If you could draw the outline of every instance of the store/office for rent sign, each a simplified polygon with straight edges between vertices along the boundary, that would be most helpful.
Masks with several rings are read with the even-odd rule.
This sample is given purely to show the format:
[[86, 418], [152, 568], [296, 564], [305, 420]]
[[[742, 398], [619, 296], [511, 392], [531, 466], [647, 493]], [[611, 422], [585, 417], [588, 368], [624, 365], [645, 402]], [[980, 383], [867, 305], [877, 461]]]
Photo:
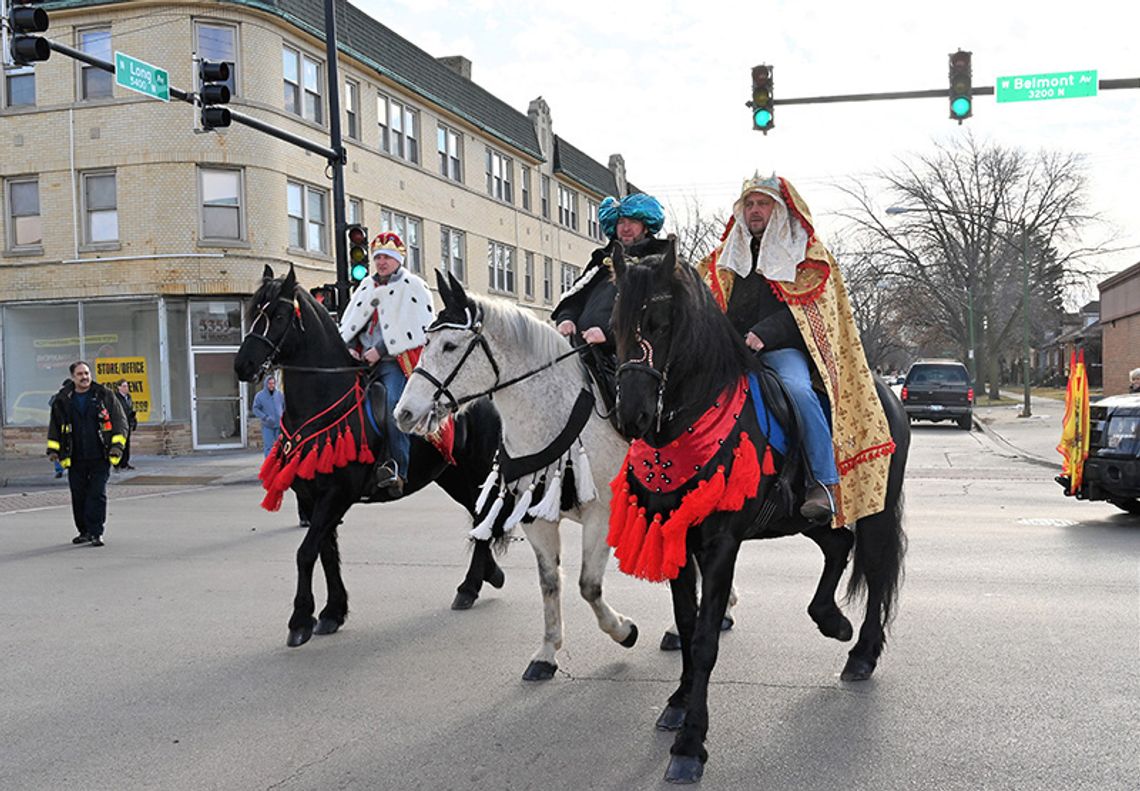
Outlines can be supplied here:
[[996, 79], [995, 92], [997, 102], [1012, 102], [1096, 96], [1098, 88], [1097, 70], [1076, 71], [1031, 75], [1000, 77]]

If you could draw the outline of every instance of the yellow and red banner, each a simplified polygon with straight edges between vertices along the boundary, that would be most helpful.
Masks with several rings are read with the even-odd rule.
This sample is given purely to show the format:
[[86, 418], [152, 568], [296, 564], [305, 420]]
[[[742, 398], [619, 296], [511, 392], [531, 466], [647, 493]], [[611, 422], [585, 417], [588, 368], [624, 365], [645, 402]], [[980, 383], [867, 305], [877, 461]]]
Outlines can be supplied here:
[[1072, 495], [1080, 489], [1083, 477], [1083, 466], [1089, 451], [1089, 391], [1084, 359], [1084, 354], [1082, 349], [1078, 355], [1076, 351], [1071, 352], [1069, 378], [1066, 390], [1066, 398], [1061, 439], [1056, 449], [1062, 456], [1062, 476], [1070, 480], [1065, 494]]

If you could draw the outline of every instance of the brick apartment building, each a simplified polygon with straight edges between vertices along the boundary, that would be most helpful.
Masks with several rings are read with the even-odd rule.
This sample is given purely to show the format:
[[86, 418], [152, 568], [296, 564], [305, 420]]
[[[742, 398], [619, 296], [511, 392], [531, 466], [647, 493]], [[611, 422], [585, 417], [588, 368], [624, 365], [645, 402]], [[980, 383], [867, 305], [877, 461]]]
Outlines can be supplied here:
[[[251, 393], [233, 377], [232, 360], [243, 334], [243, 306], [267, 263], [279, 272], [292, 264], [306, 287], [335, 281], [331, 181], [323, 158], [241, 125], [209, 134], [195, 129], [198, 111], [183, 102], [164, 103], [116, 86], [112, 75], [58, 54], [32, 68], [7, 70], [0, 86], [0, 234], [0, 378], [4, 454], [42, 453], [47, 404], [77, 357], [91, 361], [100, 380], [130, 378], [141, 413], [136, 453], [174, 453], [246, 446], [252, 437], [247, 416]], [[550, 108], [538, 97], [523, 114], [470, 81], [471, 63], [462, 57], [434, 58], [349, 4], [338, 4], [340, 100], [348, 160], [344, 175], [348, 221], [399, 233], [409, 245], [408, 265], [432, 283], [431, 270], [442, 267], [456, 273], [473, 291], [501, 296], [545, 314], [601, 241], [596, 208], [605, 195], [630, 193], [620, 155], [602, 165], [553, 133]], [[52, 22], [46, 36], [109, 61], [118, 50], [169, 71], [172, 87], [196, 89], [195, 56], [230, 63], [234, 109], [328, 146], [328, 100], [321, 0], [146, 2], [64, 0], [44, 4]]]
[[1104, 394], [1109, 395], [1129, 392], [1129, 371], [1140, 366], [1140, 262], [1098, 283], [1100, 298], [1100, 324], [1102, 331], [1103, 378]]

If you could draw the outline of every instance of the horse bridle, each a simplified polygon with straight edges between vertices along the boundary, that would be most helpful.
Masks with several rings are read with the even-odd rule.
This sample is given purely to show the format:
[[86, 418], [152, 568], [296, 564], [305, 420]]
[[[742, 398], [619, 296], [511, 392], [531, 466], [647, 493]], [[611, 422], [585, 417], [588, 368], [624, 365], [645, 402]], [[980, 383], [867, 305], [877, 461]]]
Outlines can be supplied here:
[[265, 343], [270, 347], [270, 351], [258, 370], [259, 375], [263, 375], [274, 367], [276, 357], [289, 334], [289, 330], [296, 324], [303, 334], [304, 327], [300, 320], [299, 305], [296, 299], [285, 296], [279, 294], [275, 302], [283, 302], [291, 306], [292, 312], [288, 325], [278, 341], [274, 342], [266, 335], [255, 332], [258, 321], [264, 318], [266, 323], [266, 333], [270, 329], [272, 320], [268, 312], [270, 301], [258, 306], [258, 312], [251, 324], [250, 329], [245, 336]]
[[[617, 387], [616, 404], [621, 405], [621, 385], [620, 380], [623, 373], [636, 372], [645, 373], [657, 380], [656, 406], [654, 415], [656, 431], [660, 432], [662, 422], [665, 417], [663, 411], [664, 394], [668, 381], [668, 375], [672, 360], [672, 343], [670, 347], [670, 354], [662, 369], [658, 370], [653, 364], [654, 350], [651, 342], [641, 336], [641, 318], [651, 304], [666, 302], [672, 299], [672, 294], [659, 294], [651, 297], [641, 306], [637, 323], [635, 327], [635, 339], [642, 351], [641, 357], [624, 362], [619, 365], [616, 372]], [[671, 411], [666, 419], [671, 419], [676, 413], [676, 409]]]

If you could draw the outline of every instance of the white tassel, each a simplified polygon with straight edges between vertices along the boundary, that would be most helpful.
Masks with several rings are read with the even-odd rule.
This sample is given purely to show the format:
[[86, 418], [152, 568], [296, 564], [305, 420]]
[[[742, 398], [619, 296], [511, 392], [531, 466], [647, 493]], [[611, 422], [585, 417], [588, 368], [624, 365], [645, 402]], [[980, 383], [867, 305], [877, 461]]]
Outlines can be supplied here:
[[548, 480], [547, 488], [541, 501], [527, 512], [530, 516], [550, 522], [557, 522], [561, 514], [561, 487], [562, 479], [560, 469]]
[[577, 496], [580, 503], [586, 503], [596, 499], [598, 493], [593, 478], [588, 458], [584, 446], [580, 442], [578, 458], [575, 467], [575, 479]]
[[492, 536], [493, 526], [504, 504], [504, 494], [502, 491], [496, 499], [483, 521], [469, 532], [470, 537], [480, 540], [489, 540]]
[[533, 498], [533, 493], [536, 487], [535, 483], [532, 482], [526, 490], [522, 493], [510, 515], [505, 522], [503, 528], [504, 533], [512, 531], [522, 520], [526, 515]]
[[475, 513], [477, 514], [482, 511], [498, 477], [498, 472], [499, 468], [497, 464], [494, 464], [489, 474], [481, 486], [481, 490], [475, 506]]

